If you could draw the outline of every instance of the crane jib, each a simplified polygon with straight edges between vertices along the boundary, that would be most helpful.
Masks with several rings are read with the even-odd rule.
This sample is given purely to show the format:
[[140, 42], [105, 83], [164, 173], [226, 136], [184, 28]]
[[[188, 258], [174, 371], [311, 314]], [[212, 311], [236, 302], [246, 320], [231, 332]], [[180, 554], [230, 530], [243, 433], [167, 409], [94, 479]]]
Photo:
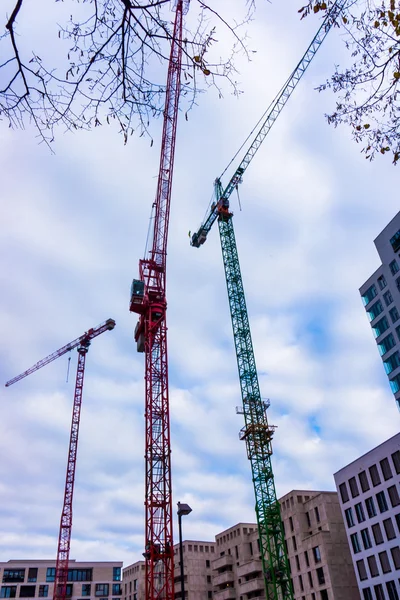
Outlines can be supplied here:
[[[219, 197], [229, 203], [229, 198], [240, 182], [244, 173], [285, 105], [316, 54], [319, 48], [346, 4], [349, 0], [337, 0], [328, 13], [305, 53], [281, 90], [269, 111], [253, 141], [228, 184]], [[218, 211], [216, 207], [212, 208], [206, 219], [191, 239], [191, 245], [195, 247], [199, 247], [204, 243], [211, 228], [218, 216]]]

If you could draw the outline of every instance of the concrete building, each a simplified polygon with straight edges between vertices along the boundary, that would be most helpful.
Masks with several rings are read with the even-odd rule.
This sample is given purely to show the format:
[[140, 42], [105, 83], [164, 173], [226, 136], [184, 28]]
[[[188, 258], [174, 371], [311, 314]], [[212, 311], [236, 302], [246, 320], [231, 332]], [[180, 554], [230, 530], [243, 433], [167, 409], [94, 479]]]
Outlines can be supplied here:
[[[0, 598], [53, 598], [56, 560], [11, 560], [0, 564], [0, 575], [1, 579]], [[120, 600], [122, 593], [121, 575], [122, 567], [122, 562], [78, 562], [70, 559], [68, 573], [67, 597], [72, 600], [82, 599], [89, 600]]]
[[400, 433], [388, 440], [337, 472], [334, 476], [340, 499], [348, 539], [362, 600], [400, 600], [400, 549], [399, 545], [400, 527]]
[[378, 236], [374, 242], [382, 264], [361, 287], [359, 291], [367, 314], [371, 323], [371, 327], [387, 374], [393, 394], [400, 410], [400, 211]]
[[282, 520], [284, 524], [286, 544], [290, 563], [295, 599], [300, 600], [360, 600], [359, 592], [349, 549], [338, 497], [336, 492], [294, 490], [280, 499]]

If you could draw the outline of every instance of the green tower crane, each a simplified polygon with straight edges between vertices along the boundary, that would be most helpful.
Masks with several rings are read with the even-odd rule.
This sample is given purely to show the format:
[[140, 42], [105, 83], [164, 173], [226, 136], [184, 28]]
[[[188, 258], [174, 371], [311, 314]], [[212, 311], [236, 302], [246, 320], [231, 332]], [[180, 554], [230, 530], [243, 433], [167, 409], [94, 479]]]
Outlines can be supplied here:
[[191, 246], [199, 247], [205, 242], [214, 222], [218, 220], [220, 238], [240, 383], [242, 402], [241, 412], [244, 416], [244, 425], [239, 436], [246, 442], [247, 455], [250, 460], [255, 497], [255, 508], [259, 535], [262, 566], [267, 600], [292, 600], [294, 599], [279, 503], [277, 499], [271, 460], [272, 450], [272, 439], [275, 427], [268, 423], [267, 410], [269, 403], [262, 400], [259, 385], [250, 327], [233, 225], [232, 213], [229, 209], [229, 197], [241, 181], [244, 173], [333, 25], [348, 0], [337, 0], [328, 12], [320, 28], [300, 61], [273, 102], [261, 118], [256, 127], [261, 124], [255, 137], [229, 182], [224, 190], [220, 177], [215, 180], [215, 199], [205, 220], [191, 239]]

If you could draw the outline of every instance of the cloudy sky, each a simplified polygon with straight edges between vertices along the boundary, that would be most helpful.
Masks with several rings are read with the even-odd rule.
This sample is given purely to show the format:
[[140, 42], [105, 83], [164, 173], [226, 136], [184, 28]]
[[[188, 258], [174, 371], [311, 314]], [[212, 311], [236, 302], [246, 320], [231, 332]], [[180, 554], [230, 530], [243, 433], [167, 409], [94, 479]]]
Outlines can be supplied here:
[[[386, 157], [367, 163], [345, 129], [330, 129], [323, 116], [334, 104], [333, 96], [313, 91], [337, 65], [348, 60], [339, 31], [330, 34], [248, 170], [240, 190], [241, 208], [232, 196], [236, 231], [262, 393], [270, 401], [269, 422], [278, 426], [274, 444], [274, 468], [278, 496], [295, 488], [334, 490], [333, 473], [398, 431], [399, 417], [357, 289], [379, 265], [373, 240], [398, 211], [398, 172]], [[160, 122], [153, 125], [155, 144], [133, 136], [126, 147], [114, 129], [102, 126], [89, 133], [58, 133], [54, 156], [36, 139], [34, 130], [12, 131], [4, 122], [0, 127], [1, 188], [1, 293], [0, 380], [4, 382], [111, 316], [118, 326], [93, 341], [87, 360], [74, 504], [74, 521], [71, 557], [80, 560], [123, 560], [126, 565], [140, 559], [144, 544], [144, 417], [143, 354], [137, 354], [133, 337], [136, 318], [128, 310], [130, 282], [138, 273], [138, 260], [143, 256], [151, 206], [154, 199], [159, 157]], [[184, 538], [207, 539], [240, 521], [255, 520], [250, 468], [238, 435], [243, 419], [235, 413], [240, 396], [217, 228], [200, 250], [189, 247], [188, 231], [200, 225], [212, 193], [214, 180], [223, 170], [298, 61], [318, 27], [316, 17], [299, 22], [295, 0], [287, 6], [260, 1], [255, 20], [248, 27], [251, 48], [258, 49], [251, 62], [239, 61], [241, 87], [245, 93], [236, 98], [227, 90], [222, 100], [212, 91], [199, 97], [199, 105], [179, 124], [168, 255], [168, 319], [174, 504], [187, 501], [194, 510], [184, 523]], [[0, 393], [0, 560], [55, 557], [64, 482], [77, 353], [73, 352], [68, 384], [66, 380], [68, 361], [67, 355]]]

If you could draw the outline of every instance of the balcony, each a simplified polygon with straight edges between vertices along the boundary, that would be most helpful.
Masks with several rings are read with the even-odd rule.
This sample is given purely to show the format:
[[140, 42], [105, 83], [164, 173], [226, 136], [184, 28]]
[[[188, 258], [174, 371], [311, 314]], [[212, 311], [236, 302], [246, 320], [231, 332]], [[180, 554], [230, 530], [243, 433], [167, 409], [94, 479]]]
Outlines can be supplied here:
[[233, 557], [230, 555], [225, 555], [217, 559], [212, 562], [212, 570], [217, 571], [228, 566], [232, 566], [234, 561], [233, 562]]
[[231, 587], [228, 587], [221, 590], [215, 590], [213, 594], [215, 599], [220, 600], [236, 600], [236, 593], [235, 588]]
[[240, 595], [248, 594], [257, 591], [263, 591], [265, 590], [264, 579], [261, 577], [257, 577], [248, 581], [242, 581], [242, 582], [239, 586]]
[[262, 564], [261, 560], [254, 559], [241, 565], [237, 568], [237, 573], [238, 577], [243, 578], [251, 574], [257, 573], [261, 574], [262, 572]]
[[217, 587], [218, 586], [225, 584], [230, 583], [234, 581], [234, 573], [231, 571], [226, 571], [213, 577], [213, 586]]

